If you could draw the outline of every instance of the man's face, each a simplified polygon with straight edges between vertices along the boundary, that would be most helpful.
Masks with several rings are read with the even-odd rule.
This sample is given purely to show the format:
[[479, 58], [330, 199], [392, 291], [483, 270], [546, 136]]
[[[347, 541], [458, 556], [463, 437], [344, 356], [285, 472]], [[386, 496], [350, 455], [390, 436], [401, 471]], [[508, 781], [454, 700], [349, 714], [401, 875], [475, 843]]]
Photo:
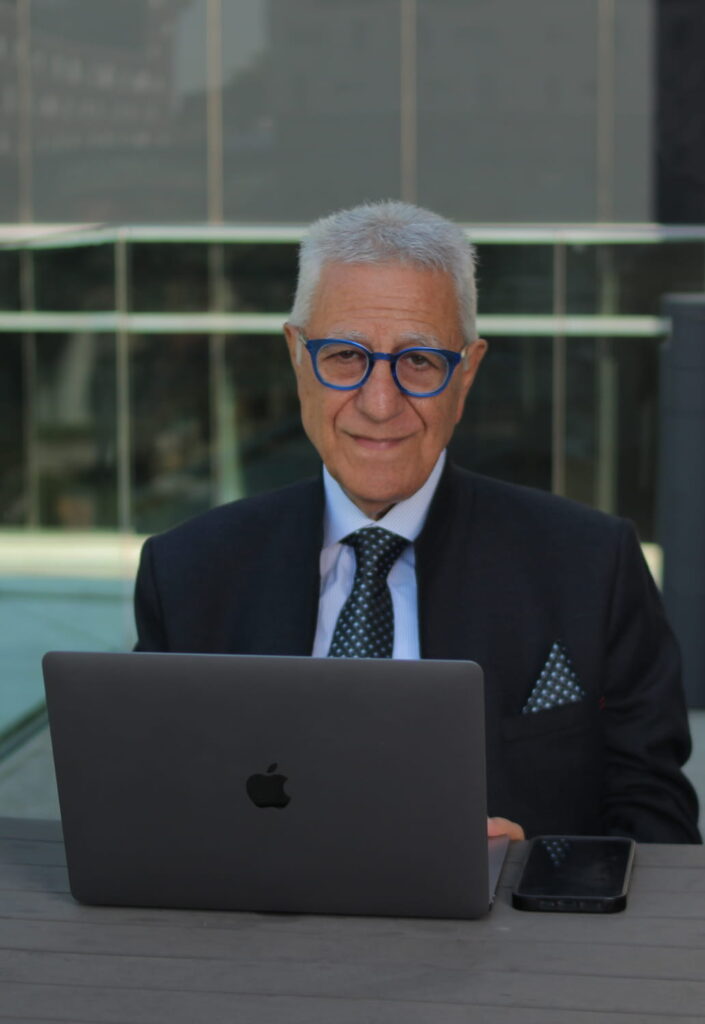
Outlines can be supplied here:
[[[308, 352], [303, 351], [300, 365], [296, 363], [297, 332], [289, 323], [284, 328], [296, 375], [304, 429], [329, 471], [350, 498], [369, 518], [379, 518], [389, 507], [413, 494], [424, 484], [462, 414], [464, 402], [486, 348], [486, 342], [477, 340], [470, 348], [468, 360], [460, 362], [445, 390], [435, 397], [421, 398], [404, 395], [395, 384], [389, 363], [377, 362], [364, 386], [352, 391], [337, 391], [321, 384], [315, 377]], [[393, 354], [406, 347], [421, 344], [460, 351], [463, 343], [453, 279], [445, 273], [395, 264], [372, 265], [332, 263], [324, 267], [306, 333], [312, 339], [331, 337], [359, 341], [373, 351]]]

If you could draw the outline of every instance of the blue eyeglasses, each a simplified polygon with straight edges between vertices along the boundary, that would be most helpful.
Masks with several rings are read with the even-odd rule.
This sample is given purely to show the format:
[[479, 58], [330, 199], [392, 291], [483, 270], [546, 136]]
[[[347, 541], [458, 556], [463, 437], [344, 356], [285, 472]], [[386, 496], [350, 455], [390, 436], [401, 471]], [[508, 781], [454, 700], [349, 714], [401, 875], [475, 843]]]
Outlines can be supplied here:
[[362, 387], [369, 377], [377, 360], [389, 362], [393, 378], [400, 391], [412, 397], [431, 397], [443, 391], [449, 382], [456, 367], [466, 355], [470, 346], [466, 345], [461, 352], [422, 346], [408, 347], [394, 354], [372, 352], [363, 345], [357, 342], [331, 338], [308, 340], [299, 331], [299, 346], [304, 346], [309, 353], [316, 377], [324, 386], [337, 390], [352, 390]]

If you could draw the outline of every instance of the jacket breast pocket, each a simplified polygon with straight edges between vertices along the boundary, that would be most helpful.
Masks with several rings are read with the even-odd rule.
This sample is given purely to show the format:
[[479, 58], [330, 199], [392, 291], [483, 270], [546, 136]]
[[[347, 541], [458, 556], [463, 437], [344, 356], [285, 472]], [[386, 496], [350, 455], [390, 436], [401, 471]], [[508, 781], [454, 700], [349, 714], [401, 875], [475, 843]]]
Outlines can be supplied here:
[[552, 735], [580, 733], [590, 728], [590, 720], [585, 701], [581, 700], [553, 708], [505, 717], [501, 724], [502, 736], [504, 740], [536, 739], [544, 736], [548, 737]]

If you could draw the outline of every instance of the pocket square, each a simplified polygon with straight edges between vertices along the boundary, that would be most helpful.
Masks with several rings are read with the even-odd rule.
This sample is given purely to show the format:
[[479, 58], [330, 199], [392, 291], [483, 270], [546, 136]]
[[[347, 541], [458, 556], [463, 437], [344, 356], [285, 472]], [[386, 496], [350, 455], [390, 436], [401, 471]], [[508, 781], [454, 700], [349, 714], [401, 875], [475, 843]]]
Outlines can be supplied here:
[[552, 646], [547, 660], [522, 710], [522, 714], [537, 712], [581, 701], [585, 696], [585, 692], [581, 686], [565, 646], [557, 640]]

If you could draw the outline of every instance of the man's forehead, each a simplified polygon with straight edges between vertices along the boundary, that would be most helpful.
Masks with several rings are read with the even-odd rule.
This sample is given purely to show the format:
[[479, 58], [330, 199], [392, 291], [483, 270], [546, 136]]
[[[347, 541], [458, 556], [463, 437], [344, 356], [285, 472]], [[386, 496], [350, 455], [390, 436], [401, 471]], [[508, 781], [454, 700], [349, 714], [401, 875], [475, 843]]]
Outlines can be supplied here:
[[331, 262], [324, 266], [311, 307], [309, 319], [318, 334], [323, 327], [327, 334], [340, 333], [352, 340], [365, 340], [368, 331], [377, 331], [380, 325], [412, 343], [435, 344], [441, 337], [447, 340], [448, 333], [458, 325], [458, 305], [455, 284], [451, 276], [445, 272], [403, 263], [384, 262], [380, 264]]

